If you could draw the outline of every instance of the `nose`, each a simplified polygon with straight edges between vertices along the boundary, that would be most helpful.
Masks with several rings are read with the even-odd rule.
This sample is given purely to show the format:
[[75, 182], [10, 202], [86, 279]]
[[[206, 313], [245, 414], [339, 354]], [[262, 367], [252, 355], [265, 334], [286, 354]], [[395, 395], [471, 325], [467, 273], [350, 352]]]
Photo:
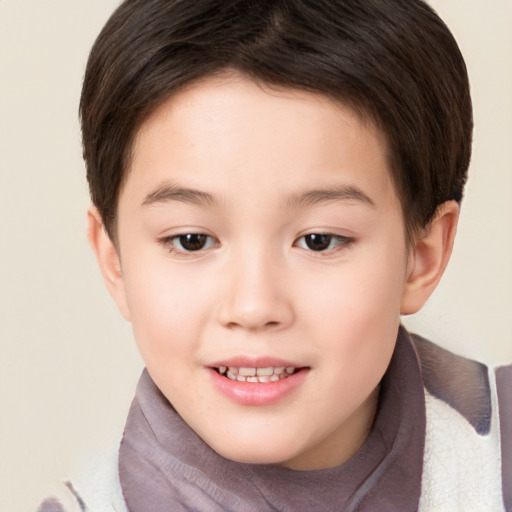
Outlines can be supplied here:
[[225, 327], [232, 329], [238, 328], [251, 331], [268, 330], [278, 330], [289, 326], [294, 320], [294, 310], [292, 302], [292, 293], [288, 279], [288, 273], [281, 263], [263, 251], [246, 253], [234, 258], [227, 264], [226, 273], [226, 284], [218, 312], [219, 322]]

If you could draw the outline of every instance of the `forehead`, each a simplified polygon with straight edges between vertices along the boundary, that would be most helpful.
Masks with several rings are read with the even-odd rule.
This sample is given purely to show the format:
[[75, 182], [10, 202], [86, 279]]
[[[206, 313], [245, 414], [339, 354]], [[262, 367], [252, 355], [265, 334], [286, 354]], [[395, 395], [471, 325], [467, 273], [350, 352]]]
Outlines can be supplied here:
[[286, 88], [277, 88], [238, 75], [210, 78], [191, 84], [161, 104], [142, 125], [135, 139], [128, 179], [120, 199], [128, 194], [132, 200], [145, 201], [142, 196], [171, 180], [211, 193], [217, 197], [265, 195], [296, 194], [313, 187], [347, 186], [360, 189], [368, 195], [374, 194], [376, 203], [389, 201], [394, 192], [390, 177], [385, 137], [373, 124], [364, 120], [347, 107], [323, 95]]

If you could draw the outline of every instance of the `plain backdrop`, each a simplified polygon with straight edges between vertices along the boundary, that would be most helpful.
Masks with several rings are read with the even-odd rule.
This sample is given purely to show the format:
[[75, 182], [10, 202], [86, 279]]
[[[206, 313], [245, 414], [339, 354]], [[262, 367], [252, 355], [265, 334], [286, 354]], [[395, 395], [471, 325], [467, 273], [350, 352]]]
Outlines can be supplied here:
[[[106, 19], [117, 4], [117, 0], [0, 0], [0, 348], [0, 512], [29, 511], [83, 460], [109, 447], [120, 435], [142, 365], [133, 342], [130, 328], [121, 318], [105, 289], [85, 237], [85, 213], [89, 203], [82, 161], [77, 113], [81, 81], [88, 51]], [[456, 352], [494, 364], [512, 360], [512, 0], [436, 0], [431, 2], [454, 32], [466, 58], [472, 85], [475, 113], [474, 155], [454, 255], [443, 281], [423, 312], [405, 321], [408, 326]]]

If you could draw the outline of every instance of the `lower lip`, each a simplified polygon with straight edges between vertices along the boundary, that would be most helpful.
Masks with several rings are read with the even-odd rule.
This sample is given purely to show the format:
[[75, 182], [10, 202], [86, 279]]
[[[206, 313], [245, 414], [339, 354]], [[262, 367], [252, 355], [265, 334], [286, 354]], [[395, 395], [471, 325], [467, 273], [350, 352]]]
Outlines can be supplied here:
[[214, 384], [219, 391], [231, 400], [241, 405], [258, 406], [273, 404], [281, 400], [300, 386], [305, 380], [309, 370], [304, 368], [291, 375], [276, 382], [258, 383], [242, 382], [230, 379], [221, 375], [215, 370], [210, 368], [209, 370]]

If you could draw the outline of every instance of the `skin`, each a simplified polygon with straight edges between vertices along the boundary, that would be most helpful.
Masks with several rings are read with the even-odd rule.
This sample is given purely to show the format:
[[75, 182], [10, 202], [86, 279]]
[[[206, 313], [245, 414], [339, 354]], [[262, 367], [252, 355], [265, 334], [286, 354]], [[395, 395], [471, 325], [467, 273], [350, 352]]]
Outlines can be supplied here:
[[[153, 380], [192, 429], [220, 454], [232, 460], [253, 463], [275, 463], [299, 470], [327, 468], [348, 461], [368, 436], [377, 408], [378, 387], [394, 349], [401, 314], [417, 312], [435, 288], [449, 259], [459, 211], [454, 202], [444, 203], [428, 229], [421, 230], [411, 246], [406, 240], [401, 206], [391, 180], [385, 136], [347, 108], [320, 95], [288, 89], [275, 90], [238, 75], [197, 82], [167, 100], [143, 124], [136, 138], [129, 175], [119, 197], [117, 245], [106, 236], [99, 214], [93, 207], [89, 213], [89, 237], [108, 287], [122, 314], [132, 325], [137, 345]], [[212, 382], [210, 365], [232, 357], [277, 357], [307, 369], [304, 380], [282, 399], [267, 405], [240, 405], [224, 395]], [[186, 252], [177, 235], [199, 232], [208, 236], [202, 249]], [[326, 250], [312, 250], [306, 242], [312, 233], [333, 235]]]

